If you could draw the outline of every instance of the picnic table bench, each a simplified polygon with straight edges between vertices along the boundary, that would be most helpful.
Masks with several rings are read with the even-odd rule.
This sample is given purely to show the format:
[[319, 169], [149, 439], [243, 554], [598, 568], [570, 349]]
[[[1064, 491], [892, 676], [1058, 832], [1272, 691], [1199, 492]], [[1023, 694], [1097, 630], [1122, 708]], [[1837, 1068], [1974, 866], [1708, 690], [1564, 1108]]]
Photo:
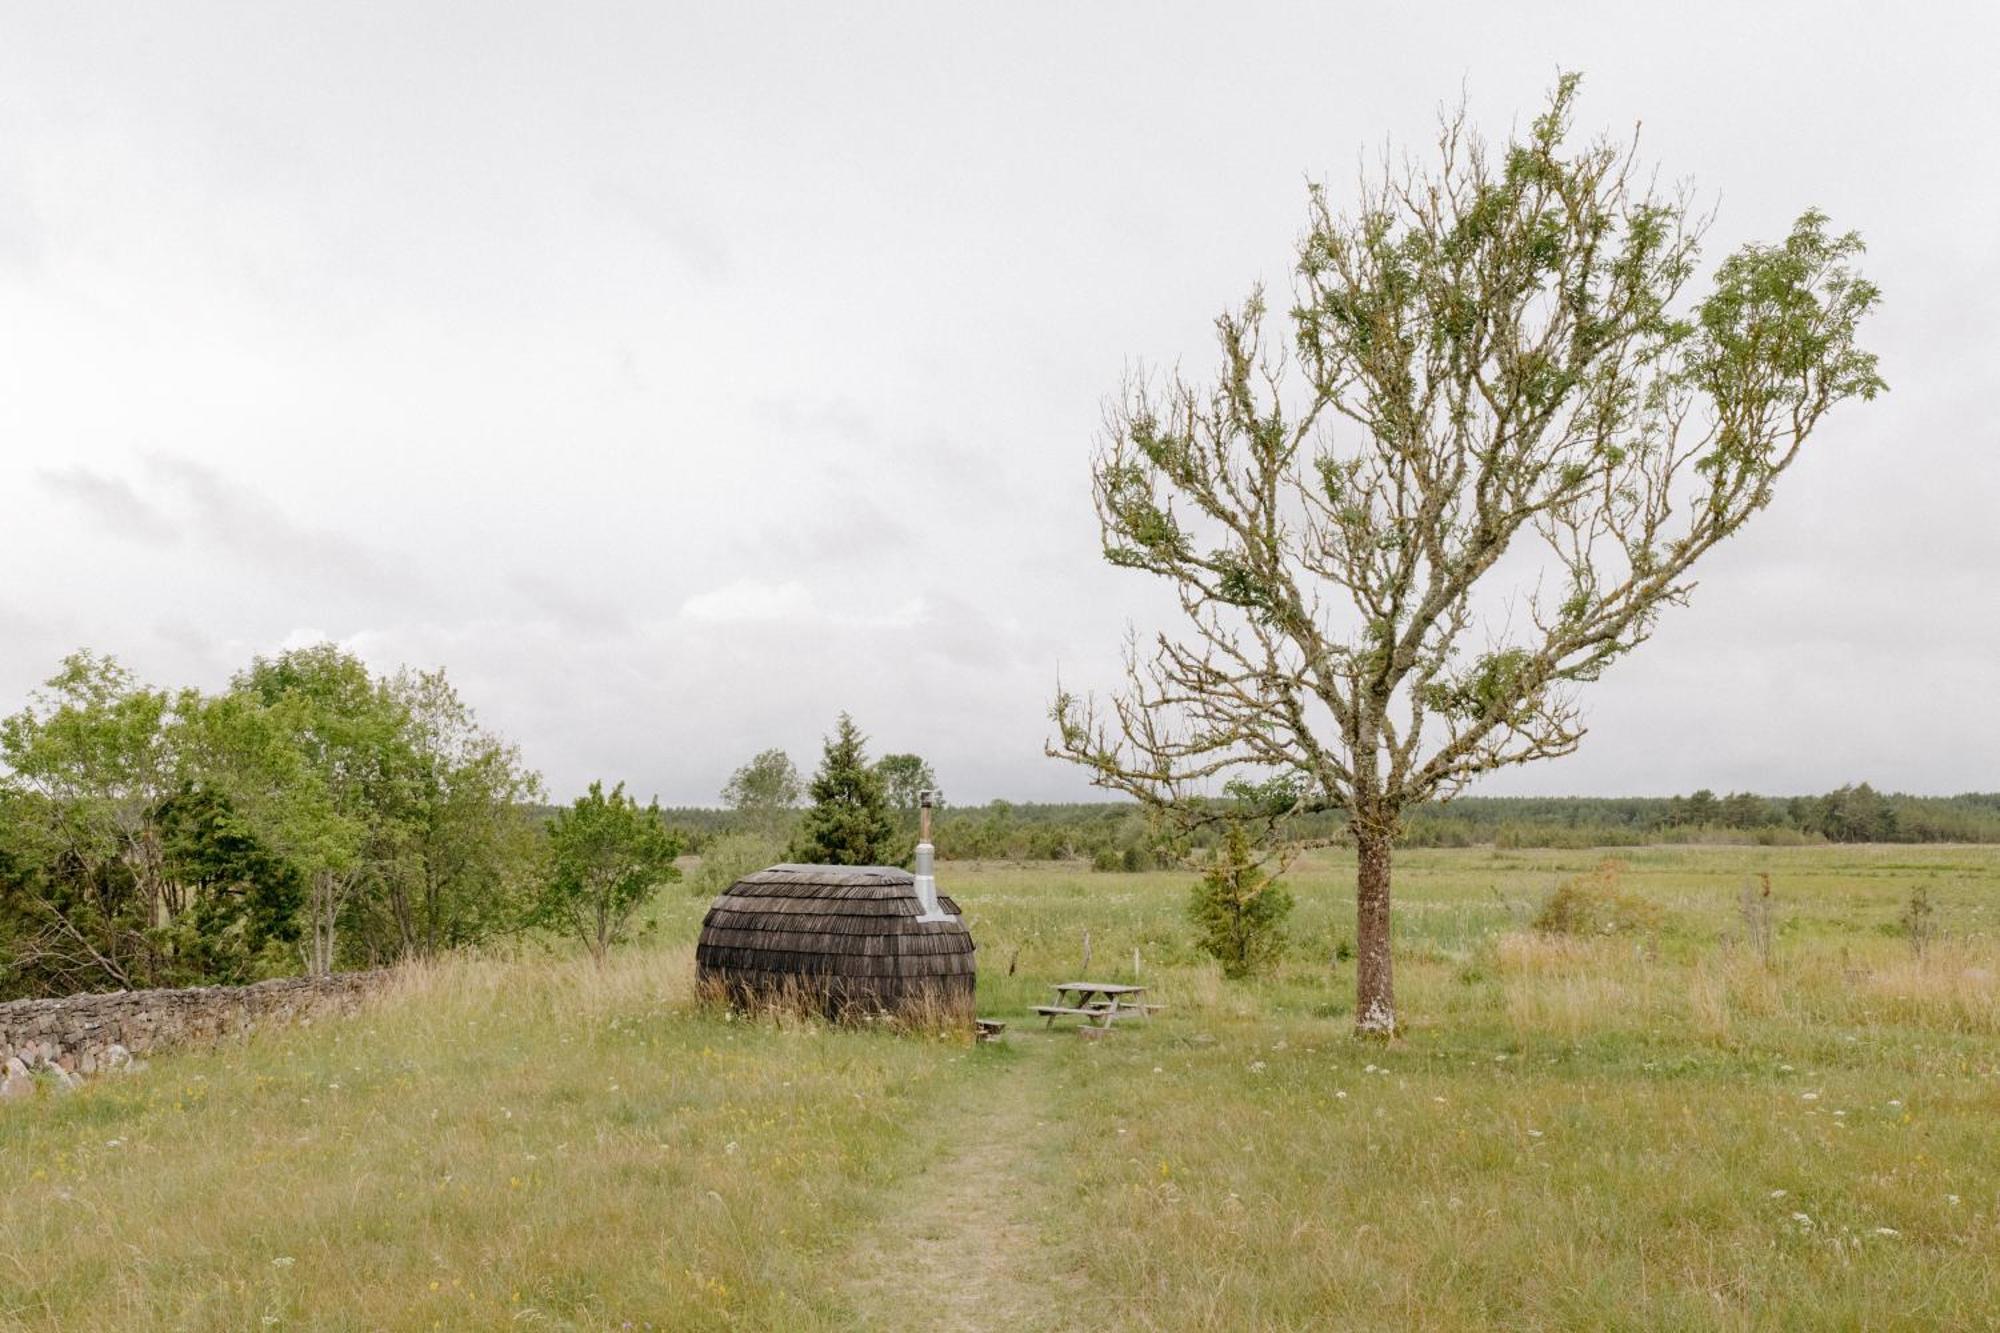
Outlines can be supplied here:
[[1165, 1006], [1144, 1002], [1146, 986], [1080, 981], [1054, 984], [1055, 1003], [1035, 1007], [1033, 1011], [1047, 1018], [1045, 1026], [1052, 1028], [1056, 1017], [1075, 1016], [1082, 1017], [1087, 1025], [1105, 1029], [1121, 1018], [1145, 1020]]

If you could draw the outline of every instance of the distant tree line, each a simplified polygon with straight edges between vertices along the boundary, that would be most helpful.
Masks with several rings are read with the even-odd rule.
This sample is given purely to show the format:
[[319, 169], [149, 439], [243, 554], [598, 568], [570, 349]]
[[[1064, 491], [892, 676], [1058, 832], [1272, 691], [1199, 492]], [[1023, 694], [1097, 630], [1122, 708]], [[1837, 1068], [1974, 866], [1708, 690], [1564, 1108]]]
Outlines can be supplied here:
[[[1654, 798], [1561, 798], [1465, 797], [1411, 817], [1405, 846], [1583, 847], [1706, 842], [1777, 845], [1827, 842], [2000, 843], [2000, 793], [1934, 797], [1884, 793], [1863, 782], [1818, 795], [1783, 797], [1701, 791], [1685, 796]], [[937, 818], [933, 839], [943, 859], [1075, 860], [1101, 871], [1143, 871], [1179, 864], [1142, 808], [1133, 802], [1021, 803], [997, 800], [984, 805], [947, 808]], [[732, 827], [731, 812], [675, 810], [670, 817], [689, 828], [703, 821], [713, 836]], [[1334, 839], [1345, 827], [1341, 812], [1332, 811], [1300, 821], [1301, 835]]]
[[[1539, 797], [1463, 797], [1411, 817], [1405, 845], [1416, 847], [1477, 846], [1579, 848], [1703, 842], [1773, 845], [1820, 843], [2000, 843], [2000, 792], [1934, 797], [1884, 793], [1863, 782], [1818, 795], [1780, 797], [1704, 792], [1661, 798]], [[944, 808], [936, 816], [933, 839], [941, 860], [1078, 861], [1099, 871], [1146, 871], [1180, 864], [1142, 808], [1134, 802], [1022, 803], [998, 800], [981, 805]], [[743, 812], [726, 808], [680, 807], [664, 812], [671, 823], [687, 832], [693, 851], [758, 842], [767, 861], [782, 858], [789, 832], [760, 840], [746, 832], [755, 825]], [[1342, 833], [1342, 815], [1334, 811], [1298, 821], [1301, 835], [1334, 839]], [[798, 812], [791, 809], [782, 828], [788, 831]]]

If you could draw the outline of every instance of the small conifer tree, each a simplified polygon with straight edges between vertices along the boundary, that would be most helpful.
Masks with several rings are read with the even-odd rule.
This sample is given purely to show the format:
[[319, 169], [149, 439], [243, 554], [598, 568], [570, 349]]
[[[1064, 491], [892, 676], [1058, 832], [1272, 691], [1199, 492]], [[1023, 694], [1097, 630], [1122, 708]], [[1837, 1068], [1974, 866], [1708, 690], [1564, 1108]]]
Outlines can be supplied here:
[[1281, 955], [1285, 942], [1283, 923], [1294, 905], [1291, 893], [1266, 872], [1241, 825], [1231, 821], [1220, 846], [1191, 895], [1188, 912], [1199, 931], [1197, 948], [1221, 962], [1225, 976], [1236, 980], [1262, 972]]
[[844, 711], [839, 717], [835, 735], [826, 741], [822, 761], [808, 788], [812, 801], [789, 853], [792, 860], [805, 863], [856, 866], [875, 865], [902, 858], [898, 835], [888, 807], [883, 777], [868, 765], [864, 750], [865, 738]]

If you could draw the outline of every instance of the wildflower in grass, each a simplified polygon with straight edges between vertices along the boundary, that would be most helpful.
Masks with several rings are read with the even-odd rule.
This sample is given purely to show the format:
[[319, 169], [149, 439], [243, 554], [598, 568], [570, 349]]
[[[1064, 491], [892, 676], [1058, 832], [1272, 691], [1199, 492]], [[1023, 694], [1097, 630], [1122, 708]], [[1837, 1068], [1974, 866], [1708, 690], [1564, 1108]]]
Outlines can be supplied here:
[[1793, 1212], [1790, 1219], [1797, 1224], [1801, 1230], [1811, 1230], [1814, 1224], [1809, 1215], [1803, 1212]]
[[1900, 1231], [1894, 1228], [1883, 1226], [1874, 1227], [1874, 1235], [1892, 1238], [1900, 1237]]

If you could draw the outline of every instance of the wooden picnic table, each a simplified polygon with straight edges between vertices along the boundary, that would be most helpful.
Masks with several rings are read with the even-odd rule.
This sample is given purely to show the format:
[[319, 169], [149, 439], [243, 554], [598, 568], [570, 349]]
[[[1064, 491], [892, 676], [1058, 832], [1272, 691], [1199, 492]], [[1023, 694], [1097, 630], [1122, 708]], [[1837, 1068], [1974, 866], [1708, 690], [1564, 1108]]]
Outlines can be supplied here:
[[1055, 1003], [1035, 1007], [1035, 1012], [1047, 1018], [1046, 1026], [1052, 1027], [1057, 1016], [1075, 1015], [1098, 1027], [1108, 1027], [1120, 1018], [1147, 1019], [1162, 1006], [1145, 1003], [1146, 986], [1084, 981], [1071, 981], [1054, 984]]

